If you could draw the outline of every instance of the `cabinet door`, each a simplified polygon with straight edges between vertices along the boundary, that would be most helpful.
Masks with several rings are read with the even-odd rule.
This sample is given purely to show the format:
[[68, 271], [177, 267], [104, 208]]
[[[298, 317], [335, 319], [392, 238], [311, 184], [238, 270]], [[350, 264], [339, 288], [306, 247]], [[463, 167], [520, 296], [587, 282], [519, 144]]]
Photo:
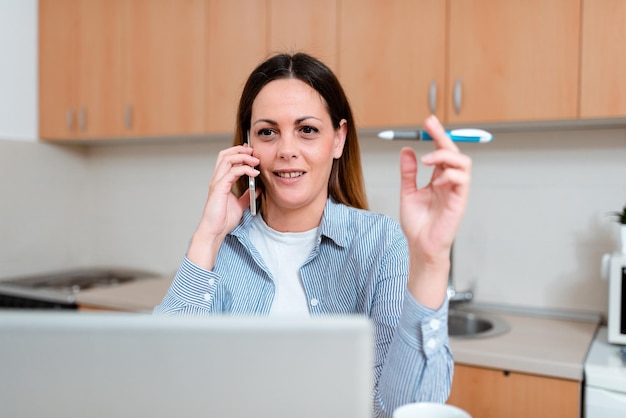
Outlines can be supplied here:
[[[450, 0], [448, 85], [450, 94], [447, 107], [447, 122], [516, 121], [577, 118], [580, 18], [580, 0], [552, 0], [500, 1], [484, 2], [476, 0]], [[456, 86], [460, 86], [460, 105], [455, 106], [454, 94]]]
[[337, 20], [337, 0], [269, 0], [269, 22], [268, 26], [269, 42], [269, 52], [272, 54], [285, 52], [289, 53], [300, 52], [305, 52], [318, 58], [336, 72]]
[[129, 132], [132, 136], [165, 136], [206, 133], [205, 105], [204, 100], [206, 89], [204, 82], [206, 78], [205, 53], [205, 0], [133, 0], [128, 2], [127, 43], [127, 103], [133, 115]]
[[580, 117], [587, 118], [626, 117], [626, 48], [626, 2], [622, 0], [585, 0], [583, 6], [582, 37], [581, 106]]
[[[445, 26], [446, 2], [438, 0], [341, 0], [339, 23], [340, 29], [338, 52], [339, 77], [344, 86], [352, 105], [358, 127], [368, 127], [418, 125], [431, 113], [442, 114], [445, 62]], [[432, 85], [435, 100], [431, 109], [430, 94]]]
[[79, 22], [79, 0], [39, 0], [39, 19], [39, 136], [44, 139], [65, 138], [71, 138], [77, 135], [76, 126], [76, 117], [78, 94], [78, 45], [76, 41], [76, 34]]
[[452, 388], [448, 403], [459, 407], [465, 410], [474, 417], [487, 418], [525, 418], [529, 417], [538, 418], [580, 418], [580, 395], [581, 391], [580, 382], [483, 368], [460, 365], [455, 366]]
[[39, 70], [40, 136], [45, 139], [63, 139], [119, 136], [123, 131], [123, 105], [122, 26], [123, 2], [119, 0], [44, 0], [39, 3], [40, 66]]
[[123, 72], [123, 48], [124, 0], [80, 0], [79, 33], [76, 37], [78, 44], [78, 74], [76, 78], [78, 85], [77, 114], [76, 121], [79, 136], [88, 138], [101, 137], [107, 138], [119, 136], [124, 133], [124, 94], [125, 78]]
[[248, 76], [257, 65], [264, 59], [267, 53], [266, 30], [266, 14], [267, 6], [265, 1], [253, 0], [210, 0], [208, 4], [207, 33], [207, 70], [206, 74], [207, 92], [207, 110], [208, 132], [215, 133], [234, 132], [235, 123], [238, 101], [244, 84]]

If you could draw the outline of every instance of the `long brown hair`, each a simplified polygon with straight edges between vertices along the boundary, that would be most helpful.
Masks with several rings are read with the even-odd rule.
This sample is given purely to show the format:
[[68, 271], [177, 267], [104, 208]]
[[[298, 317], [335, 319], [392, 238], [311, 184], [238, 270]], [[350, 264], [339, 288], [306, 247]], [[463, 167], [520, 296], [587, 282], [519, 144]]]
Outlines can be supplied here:
[[[337, 202], [350, 206], [363, 209], [368, 209], [363, 177], [358, 138], [352, 113], [348, 100], [342, 87], [333, 72], [323, 63], [317, 59], [303, 52], [295, 54], [280, 54], [271, 57], [256, 67], [250, 75], [243, 89], [238, 108], [235, 136], [233, 140], [233, 145], [239, 145], [246, 142], [246, 133], [250, 128], [253, 102], [258, 94], [265, 85], [276, 79], [293, 78], [303, 81], [319, 93], [324, 101], [330, 116], [334, 129], [339, 129], [341, 119], [347, 120], [347, 134], [341, 158], [333, 160], [328, 186], [328, 191], [331, 198]], [[241, 177], [234, 186], [233, 191], [237, 196], [241, 196], [245, 191], [248, 185], [247, 178]], [[261, 179], [257, 176], [257, 187], [263, 188]]]

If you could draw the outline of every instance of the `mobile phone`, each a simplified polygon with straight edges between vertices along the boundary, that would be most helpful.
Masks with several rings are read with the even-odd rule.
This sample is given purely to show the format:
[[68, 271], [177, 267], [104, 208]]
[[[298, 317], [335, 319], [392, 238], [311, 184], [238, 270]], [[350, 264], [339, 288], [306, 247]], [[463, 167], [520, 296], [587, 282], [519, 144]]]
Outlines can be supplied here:
[[[255, 216], [257, 212], [256, 207], [256, 195], [255, 178], [250, 176], [249, 177], [249, 185], [250, 207], [250, 211], [253, 216]], [[248, 145], [248, 147], [251, 147], [250, 138], [250, 132], [248, 129], [246, 136], [246, 141]]]

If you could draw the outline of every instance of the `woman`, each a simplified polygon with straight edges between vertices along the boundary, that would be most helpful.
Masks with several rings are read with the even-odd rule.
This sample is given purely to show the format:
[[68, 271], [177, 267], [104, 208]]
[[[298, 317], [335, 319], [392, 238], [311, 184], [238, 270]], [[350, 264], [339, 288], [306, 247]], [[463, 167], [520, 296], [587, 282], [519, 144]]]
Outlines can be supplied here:
[[[433, 137], [436, 150], [421, 157], [424, 164], [435, 167], [429, 185], [416, 189], [417, 158], [410, 148], [401, 150], [401, 227], [389, 217], [367, 211], [356, 130], [347, 98], [333, 73], [321, 62], [305, 54], [273, 56], [254, 69], [242, 91], [233, 146], [219, 153], [201, 221], [191, 240], [188, 251], [167, 295], [154, 312], [168, 314], [199, 315], [210, 314], [311, 315], [354, 314], [367, 315], [375, 326], [375, 366], [374, 415], [388, 417], [397, 406], [416, 401], [446, 402], [450, 387], [454, 363], [448, 346], [446, 289], [451, 246], [465, 209], [469, 190], [471, 162], [447, 136], [434, 115], [425, 121], [425, 128]], [[259, 215], [251, 215], [247, 176], [255, 178]], [[245, 145], [249, 135], [251, 146]]]

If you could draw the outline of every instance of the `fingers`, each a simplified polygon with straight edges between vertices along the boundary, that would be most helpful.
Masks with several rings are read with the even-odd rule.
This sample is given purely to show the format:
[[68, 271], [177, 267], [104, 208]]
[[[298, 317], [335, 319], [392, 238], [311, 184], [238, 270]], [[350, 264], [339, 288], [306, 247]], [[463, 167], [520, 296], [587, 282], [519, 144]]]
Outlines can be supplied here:
[[416, 179], [418, 168], [416, 155], [413, 149], [404, 146], [401, 151], [400, 159], [401, 181], [401, 196], [414, 192], [417, 188]]
[[259, 164], [259, 159], [252, 155], [253, 149], [245, 145], [239, 145], [221, 151], [219, 152], [216, 167], [226, 167], [244, 164], [255, 166]]
[[470, 181], [470, 177], [469, 172], [460, 170], [446, 169], [432, 179], [432, 184], [437, 187], [449, 185], [459, 186], [460, 185], [468, 185]]
[[437, 149], [448, 149], [458, 151], [459, 149], [457, 146], [447, 134], [445, 130], [435, 115], [431, 115], [425, 120], [424, 125], [424, 129], [430, 134]]
[[[242, 211], [243, 211], [248, 207], [250, 206], [250, 189], [246, 189], [244, 193], [237, 199], [237, 203]], [[258, 196], [258, 191], [256, 191], [256, 195]]]
[[446, 168], [450, 167], [468, 171], [471, 167], [471, 159], [466, 155], [459, 152], [445, 149], [440, 149], [423, 155], [421, 159], [422, 163], [429, 166], [442, 166], [442, 168]]
[[471, 159], [466, 155], [462, 154], [457, 146], [445, 132], [443, 127], [434, 115], [426, 119], [424, 127], [433, 138], [436, 150], [422, 156], [421, 160], [423, 164], [435, 167], [431, 181], [431, 184], [438, 187], [448, 185], [468, 185], [470, 181]]
[[432, 186], [455, 185], [468, 185], [470, 181], [471, 159], [467, 156], [463, 154], [449, 150], [438, 150], [422, 156], [422, 162], [426, 165], [435, 166], [431, 181]]
[[258, 175], [259, 171], [253, 168], [260, 163], [260, 160], [252, 155], [252, 149], [247, 146], [235, 146], [219, 152], [214, 174], [214, 178], [219, 179], [226, 177], [228, 177], [231, 182], [244, 175], [255, 177]]

